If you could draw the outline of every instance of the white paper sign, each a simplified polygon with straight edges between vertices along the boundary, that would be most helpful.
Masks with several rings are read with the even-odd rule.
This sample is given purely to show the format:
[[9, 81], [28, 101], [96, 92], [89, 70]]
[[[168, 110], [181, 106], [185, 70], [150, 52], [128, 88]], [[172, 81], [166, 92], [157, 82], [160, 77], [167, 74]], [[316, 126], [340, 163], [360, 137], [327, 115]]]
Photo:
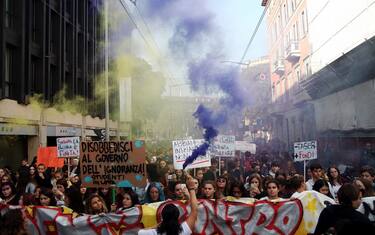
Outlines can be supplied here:
[[57, 151], [58, 157], [79, 157], [80, 153], [80, 141], [79, 137], [69, 137], [65, 138], [57, 138]]
[[304, 142], [295, 142], [294, 145], [294, 161], [305, 161], [315, 159], [317, 159], [317, 141], [308, 141]]
[[[203, 143], [204, 143], [204, 139], [192, 139], [188, 140], [180, 140], [172, 141], [173, 149], [173, 158], [174, 168], [177, 169], [183, 169], [183, 165], [187, 157], [189, 157], [192, 153], [194, 149]], [[211, 160], [209, 154], [204, 155], [206, 156], [200, 156], [191, 164], [186, 167], [186, 169], [205, 167], [207, 167], [211, 166]]]
[[237, 150], [243, 152], [247, 152], [247, 151], [251, 153], [251, 154], [255, 154], [256, 152], [256, 144], [247, 142], [245, 141], [235, 141], [235, 150]]
[[213, 143], [210, 148], [210, 155], [213, 157], [234, 157], [235, 155], [235, 136], [229, 135], [218, 135], [215, 139]]

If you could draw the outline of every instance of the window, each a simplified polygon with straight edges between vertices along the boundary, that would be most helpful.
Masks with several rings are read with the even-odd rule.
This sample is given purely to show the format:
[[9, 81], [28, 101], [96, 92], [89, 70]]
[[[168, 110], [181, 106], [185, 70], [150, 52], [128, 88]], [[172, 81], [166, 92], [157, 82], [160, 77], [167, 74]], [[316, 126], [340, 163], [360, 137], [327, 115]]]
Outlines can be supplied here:
[[4, 96], [6, 97], [10, 97], [11, 86], [12, 72], [12, 53], [11, 49], [7, 47], [5, 53], [5, 68], [4, 87]]
[[10, 28], [12, 28], [14, 25], [14, 0], [5, 0], [5, 27]]
[[308, 28], [307, 13], [305, 11], [302, 11], [301, 15], [302, 29], [302, 34], [304, 35], [308, 32]]

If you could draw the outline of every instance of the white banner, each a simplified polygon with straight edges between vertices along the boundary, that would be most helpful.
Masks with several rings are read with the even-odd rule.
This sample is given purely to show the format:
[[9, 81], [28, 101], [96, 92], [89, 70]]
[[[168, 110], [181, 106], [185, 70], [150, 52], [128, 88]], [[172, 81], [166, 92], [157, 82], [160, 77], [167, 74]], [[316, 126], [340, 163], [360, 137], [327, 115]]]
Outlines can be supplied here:
[[[191, 139], [189, 140], [178, 140], [172, 141], [173, 149], [173, 160], [174, 168], [177, 169], [183, 169], [183, 165], [187, 157], [189, 157], [192, 153], [194, 149], [195, 149], [203, 143], [204, 143], [204, 139]], [[186, 169], [205, 167], [207, 167], [211, 166], [211, 161], [210, 156], [211, 155], [207, 154], [204, 156], [200, 156], [191, 164], [186, 167]]]
[[317, 141], [308, 141], [304, 142], [295, 142], [294, 145], [294, 160], [295, 162], [300, 161], [305, 161], [315, 159], [317, 159]]
[[235, 155], [235, 136], [229, 135], [218, 135], [215, 139], [213, 145], [211, 145], [210, 150], [210, 155], [213, 157], [234, 157]]
[[58, 157], [79, 157], [80, 153], [80, 141], [79, 137], [69, 137], [65, 138], [58, 138], [56, 139], [57, 145], [57, 151]]
[[251, 153], [251, 154], [255, 154], [256, 152], [256, 144], [247, 142], [245, 141], [235, 141], [235, 150], [242, 151], [240, 152], [245, 152], [247, 151]]

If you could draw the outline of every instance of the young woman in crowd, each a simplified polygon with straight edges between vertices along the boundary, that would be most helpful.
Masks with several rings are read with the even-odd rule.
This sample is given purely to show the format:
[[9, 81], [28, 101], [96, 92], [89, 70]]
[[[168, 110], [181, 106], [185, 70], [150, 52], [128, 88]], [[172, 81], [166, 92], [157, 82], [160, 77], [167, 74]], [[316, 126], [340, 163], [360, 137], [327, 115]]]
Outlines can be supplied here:
[[266, 196], [266, 192], [263, 191], [262, 182], [262, 180], [259, 174], [255, 173], [250, 176], [248, 180], [249, 195], [252, 199], [253, 198], [259, 199]]
[[151, 183], [147, 189], [145, 197], [145, 199], [144, 203], [151, 203], [155, 202], [164, 201], [165, 199], [164, 193], [162, 189], [155, 183]]
[[118, 212], [122, 211], [126, 209], [128, 209], [140, 204], [138, 197], [138, 195], [130, 188], [126, 188], [125, 190], [124, 188], [124, 192], [122, 195], [121, 207], [117, 210]]
[[40, 193], [39, 202], [41, 206], [56, 206], [56, 201], [55, 196], [52, 191], [51, 189], [47, 188], [42, 188]]
[[334, 166], [332, 166], [327, 170], [327, 174], [330, 184], [331, 184], [334, 195], [333, 195], [336, 199], [337, 193], [338, 191], [343, 184], [342, 178], [340, 172], [338, 168]]
[[191, 211], [189, 215], [186, 220], [182, 223], [179, 222], [180, 213], [178, 208], [173, 204], [168, 204], [163, 208], [161, 213], [162, 217], [162, 221], [156, 228], [150, 229], [143, 229], [138, 232], [139, 235], [153, 235], [157, 234], [174, 235], [186, 235], [191, 234], [194, 229], [194, 226], [197, 219], [198, 209], [198, 204], [195, 192], [194, 183], [188, 175], [187, 188], [188, 186], [189, 194], [191, 209]]
[[229, 196], [231, 196], [237, 199], [241, 198], [242, 197], [246, 197], [245, 193], [245, 189], [243, 185], [238, 182], [235, 182], [231, 184]]
[[216, 199], [221, 199], [228, 195], [229, 188], [228, 183], [228, 179], [223, 176], [219, 176], [216, 180]]
[[333, 199], [334, 199], [329, 190], [329, 186], [328, 181], [321, 179], [320, 179], [316, 181], [315, 182], [312, 189], [315, 191], [316, 191], [325, 195]]
[[92, 215], [96, 215], [104, 213], [108, 213], [108, 208], [107, 210], [106, 204], [103, 198], [96, 194], [93, 194], [87, 199], [86, 204], [86, 213]]
[[37, 182], [35, 178], [36, 174], [36, 167], [32, 165], [31, 167], [30, 165], [29, 172], [29, 179], [25, 189], [26, 194], [27, 193], [34, 193], [35, 191], [36, 185], [37, 187]]
[[25, 225], [24, 216], [21, 209], [13, 209], [9, 210], [4, 214], [0, 220], [0, 227], [1, 229], [0, 234], [3, 235], [26, 235], [30, 234], [26, 231]]
[[58, 179], [55, 183], [56, 187], [55, 187], [52, 189], [55, 196], [55, 198], [57, 202], [57, 206], [63, 206], [64, 204], [64, 195], [66, 188], [67, 190], [68, 185], [67, 181], [64, 179]]
[[3, 200], [1, 203], [9, 205], [18, 205], [19, 203], [19, 197], [16, 191], [16, 187], [10, 182], [5, 182], [1, 184], [1, 191], [0, 198], [4, 199]]
[[274, 179], [270, 179], [272, 180], [267, 181], [265, 185], [266, 187], [267, 192], [267, 196], [263, 198], [260, 199], [262, 200], [278, 201], [285, 200], [279, 197], [280, 186], [278, 181]]
[[202, 198], [205, 199], [216, 199], [215, 197], [216, 189], [216, 185], [214, 181], [213, 181], [208, 180], [203, 183], [203, 187]]

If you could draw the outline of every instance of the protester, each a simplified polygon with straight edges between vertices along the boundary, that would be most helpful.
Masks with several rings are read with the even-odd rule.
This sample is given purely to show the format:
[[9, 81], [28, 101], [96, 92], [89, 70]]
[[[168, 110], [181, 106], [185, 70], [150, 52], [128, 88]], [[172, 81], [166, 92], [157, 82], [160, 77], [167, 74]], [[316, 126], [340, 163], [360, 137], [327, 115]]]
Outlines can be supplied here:
[[210, 181], [208, 180], [203, 183], [203, 187], [202, 198], [205, 199], [215, 199], [216, 187], [216, 185], [214, 181]]
[[245, 197], [245, 189], [243, 185], [238, 182], [235, 182], [231, 184], [231, 187], [229, 192], [229, 196], [231, 196], [237, 199], [240, 199], [241, 197]]
[[16, 188], [11, 182], [5, 182], [1, 184], [1, 191], [0, 198], [4, 199], [3, 200], [2, 203], [8, 205], [18, 205], [19, 203], [19, 197], [17, 193]]
[[323, 194], [333, 199], [333, 197], [330, 192], [329, 190], [329, 186], [328, 182], [322, 179], [320, 179], [316, 181], [315, 182], [313, 186], [313, 190]]
[[327, 175], [329, 179], [329, 181], [332, 186], [333, 194], [335, 194], [331, 196], [334, 196], [336, 198], [337, 193], [339, 189], [343, 184], [343, 181], [340, 172], [338, 168], [334, 166], [331, 167], [327, 169]]
[[375, 227], [364, 214], [362, 214], [356, 210], [361, 203], [361, 197], [359, 189], [355, 186], [351, 184], [344, 184], [339, 190], [337, 194], [338, 198], [339, 205], [330, 205], [323, 209], [319, 217], [317, 225], [314, 234], [317, 235], [326, 234], [329, 230], [333, 234], [338, 234], [342, 235], [347, 234], [375, 234]]
[[353, 182], [360, 190], [362, 198], [363, 197], [370, 197], [374, 196], [374, 191], [372, 185], [370, 181], [363, 178], [360, 178], [353, 181]]
[[163, 191], [158, 184], [154, 183], [151, 183], [148, 187], [146, 193], [144, 203], [150, 203], [164, 201], [165, 199], [164, 193]]
[[274, 179], [269, 179], [271, 180], [267, 181], [265, 185], [267, 190], [267, 196], [260, 199], [261, 200], [267, 200], [275, 202], [280, 201], [284, 200], [283, 199], [279, 197], [280, 185], [278, 181]]
[[143, 230], [143, 229], [138, 232], [139, 235], [155, 235], [159, 234], [174, 235], [180, 234], [181, 235], [186, 235], [191, 234], [194, 229], [194, 226], [197, 219], [198, 209], [198, 204], [195, 193], [195, 189], [194, 187], [195, 183], [191, 179], [189, 176], [187, 184], [188, 189], [190, 198], [191, 211], [185, 222], [180, 225], [179, 220], [180, 214], [178, 208], [172, 204], [168, 204], [163, 208], [161, 213], [162, 217], [162, 222], [156, 227], [158, 228]]
[[39, 202], [41, 206], [56, 206], [57, 204], [55, 197], [51, 189], [47, 188], [42, 188], [40, 194], [39, 198]]
[[259, 199], [266, 196], [266, 192], [263, 191], [263, 187], [262, 180], [259, 174], [255, 173], [250, 176], [248, 180], [249, 184], [249, 196], [253, 198]]
[[361, 168], [360, 172], [361, 178], [368, 180], [372, 185], [372, 186], [375, 191], [375, 171], [373, 167], [369, 166], [365, 166]]
[[103, 198], [96, 194], [93, 194], [87, 199], [86, 204], [86, 213], [92, 215], [96, 215], [104, 213], [108, 213], [108, 208], [107, 210], [106, 204]]
[[223, 176], [219, 176], [216, 181], [216, 199], [220, 199], [225, 197], [228, 196], [229, 187], [228, 184], [228, 179]]
[[28, 178], [29, 176], [28, 182], [26, 186], [25, 191], [27, 193], [34, 193], [36, 188], [38, 184], [35, 178], [36, 174], [36, 170], [35, 165], [34, 167], [33, 165], [29, 167], [29, 174]]
[[122, 194], [121, 207], [116, 211], [119, 212], [120, 212], [126, 209], [128, 209], [135, 206], [140, 204], [137, 194], [130, 188], [126, 188], [128, 189], [125, 189], [123, 195]]
[[28, 235], [27, 231], [26, 231], [24, 218], [21, 209], [13, 209], [9, 210], [1, 217], [0, 222], [0, 235]]

